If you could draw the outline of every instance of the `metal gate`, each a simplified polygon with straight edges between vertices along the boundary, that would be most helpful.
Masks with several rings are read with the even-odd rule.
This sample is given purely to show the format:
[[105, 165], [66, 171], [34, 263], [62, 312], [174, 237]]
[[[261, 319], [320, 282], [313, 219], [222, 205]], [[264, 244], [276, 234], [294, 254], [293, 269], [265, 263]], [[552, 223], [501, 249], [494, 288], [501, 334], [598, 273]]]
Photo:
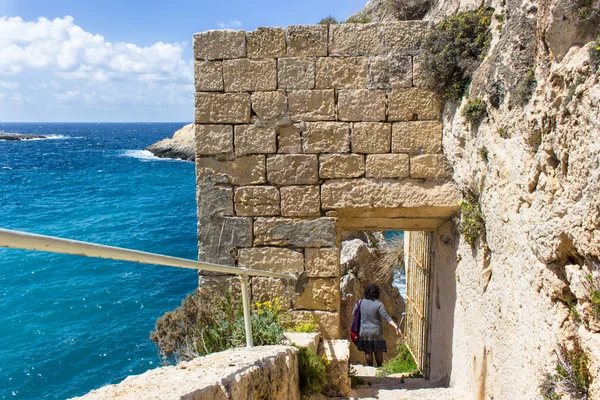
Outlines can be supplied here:
[[430, 323], [429, 319], [430, 307], [430, 285], [432, 273], [432, 232], [406, 232], [408, 244], [406, 266], [406, 282], [407, 286], [406, 303], [406, 327], [405, 331], [406, 343], [416, 362], [424, 378], [429, 378], [429, 333]]

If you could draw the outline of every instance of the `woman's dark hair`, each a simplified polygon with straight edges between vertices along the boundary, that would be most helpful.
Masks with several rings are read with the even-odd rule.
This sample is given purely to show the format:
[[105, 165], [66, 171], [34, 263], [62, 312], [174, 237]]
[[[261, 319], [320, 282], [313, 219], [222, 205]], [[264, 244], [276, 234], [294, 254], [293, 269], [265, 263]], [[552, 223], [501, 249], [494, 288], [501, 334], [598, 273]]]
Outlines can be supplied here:
[[380, 295], [380, 290], [378, 286], [374, 284], [370, 284], [364, 287], [364, 297], [367, 299], [371, 300], [375, 300], [379, 299]]

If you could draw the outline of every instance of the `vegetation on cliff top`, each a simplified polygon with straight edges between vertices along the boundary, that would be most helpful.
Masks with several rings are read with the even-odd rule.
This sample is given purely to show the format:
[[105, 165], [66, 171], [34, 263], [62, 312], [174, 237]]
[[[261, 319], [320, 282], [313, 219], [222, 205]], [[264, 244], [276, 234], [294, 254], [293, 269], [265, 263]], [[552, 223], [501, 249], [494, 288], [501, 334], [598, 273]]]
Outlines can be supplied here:
[[447, 17], [434, 27], [424, 40], [423, 45], [424, 70], [433, 82], [438, 82], [438, 89], [442, 91], [447, 99], [458, 100], [463, 96], [467, 89], [473, 73], [479, 66], [489, 47], [491, 39], [490, 25], [493, 9], [489, 8], [481, 8], [475, 11], [464, 11]]

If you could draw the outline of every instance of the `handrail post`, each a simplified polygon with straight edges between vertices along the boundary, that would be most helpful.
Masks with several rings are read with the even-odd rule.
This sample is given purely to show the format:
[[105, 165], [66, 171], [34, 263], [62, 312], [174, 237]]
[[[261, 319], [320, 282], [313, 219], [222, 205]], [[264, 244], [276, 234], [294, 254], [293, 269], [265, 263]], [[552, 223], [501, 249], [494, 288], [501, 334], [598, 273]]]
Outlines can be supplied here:
[[240, 275], [241, 283], [242, 297], [245, 328], [246, 340], [246, 346], [250, 348], [254, 346], [253, 343], [253, 338], [251, 322], [251, 314], [249, 298], [248, 293], [248, 284], [249, 282], [248, 275], [245, 273]]

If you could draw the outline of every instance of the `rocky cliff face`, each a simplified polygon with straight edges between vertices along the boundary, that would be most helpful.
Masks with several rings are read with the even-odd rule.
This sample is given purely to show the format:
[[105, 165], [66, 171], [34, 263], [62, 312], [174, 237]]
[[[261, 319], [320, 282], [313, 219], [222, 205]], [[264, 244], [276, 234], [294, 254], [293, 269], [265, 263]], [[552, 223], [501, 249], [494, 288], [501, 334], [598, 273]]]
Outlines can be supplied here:
[[156, 156], [163, 158], [170, 158], [194, 161], [195, 159], [195, 129], [194, 124], [189, 124], [174, 133], [173, 138], [167, 138], [151, 145], [145, 149], [151, 152]]
[[[465, 193], [472, 192], [478, 198], [485, 220], [485, 234], [473, 247], [462, 240], [458, 248], [457, 297], [454, 326], [452, 384], [477, 398], [536, 398], [545, 373], [555, 373], [560, 346], [570, 350], [580, 346], [587, 356], [591, 381], [589, 398], [600, 398], [600, 328], [591, 306], [590, 292], [600, 279], [600, 74], [590, 59], [591, 42], [600, 34], [600, 20], [583, 14], [581, 7], [588, 3], [563, 0], [541, 1], [510, 0], [485, 2], [443, 0], [432, 4], [424, 19], [436, 22], [453, 12], [485, 6], [494, 7], [492, 26], [493, 39], [487, 56], [473, 77], [468, 98], [482, 98], [487, 105], [487, 115], [474, 125], [460, 114], [466, 103], [446, 102], [443, 114], [444, 132], [443, 147], [454, 171], [453, 178]], [[381, 10], [390, 1], [373, 1], [363, 11], [374, 21], [390, 17]], [[530, 99], [522, 95], [528, 78], [533, 88]], [[590, 2], [592, 14], [599, 4]]]

